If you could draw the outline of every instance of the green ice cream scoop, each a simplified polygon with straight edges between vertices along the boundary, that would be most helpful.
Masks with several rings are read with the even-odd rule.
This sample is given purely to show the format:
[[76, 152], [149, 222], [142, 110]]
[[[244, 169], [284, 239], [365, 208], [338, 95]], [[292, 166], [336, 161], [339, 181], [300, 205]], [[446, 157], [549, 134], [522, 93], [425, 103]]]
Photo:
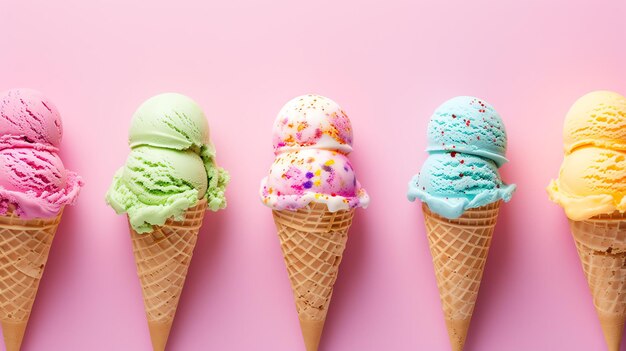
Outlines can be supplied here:
[[163, 225], [168, 218], [180, 219], [187, 209], [195, 205], [199, 199], [206, 198], [209, 209], [214, 211], [224, 208], [226, 204], [224, 193], [229, 176], [225, 170], [215, 164], [215, 150], [208, 140], [208, 125], [203, 113], [194, 101], [183, 95], [170, 93], [159, 95], [148, 100], [138, 109], [133, 118], [129, 135], [131, 151], [124, 166], [118, 170], [106, 196], [107, 203], [119, 214], [127, 213], [131, 226], [139, 233], [151, 232], [154, 226]]
[[114, 177], [113, 184], [107, 195], [107, 202], [119, 213], [127, 212], [132, 226], [138, 232], [152, 231], [152, 225], [163, 225], [166, 219], [174, 215], [183, 213], [186, 209], [192, 206], [206, 193], [207, 185], [207, 179], [201, 158], [193, 152], [143, 146], [133, 149], [128, 157], [126, 165], [119, 170]]
[[144, 102], [134, 114], [129, 132], [129, 143], [131, 147], [146, 145], [182, 150], [194, 147], [199, 147], [208, 143], [209, 127], [205, 116], [199, 105], [187, 96], [175, 93], [165, 93], [153, 97]]

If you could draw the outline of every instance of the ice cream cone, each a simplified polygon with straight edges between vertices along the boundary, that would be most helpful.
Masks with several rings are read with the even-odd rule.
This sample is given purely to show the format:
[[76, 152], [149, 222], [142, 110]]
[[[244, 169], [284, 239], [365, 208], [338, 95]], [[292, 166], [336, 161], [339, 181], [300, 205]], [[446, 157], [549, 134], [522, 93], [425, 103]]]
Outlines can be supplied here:
[[609, 351], [619, 351], [626, 315], [626, 214], [617, 211], [611, 214], [595, 216], [587, 220], [579, 221], [570, 220], [570, 225], [576, 244], [579, 255], [593, 298], [594, 302]]
[[463, 350], [480, 285], [495, 225], [497, 220], [500, 200], [485, 206], [465, 211], [461, 217], [454, 219], [448, 219], [430, 211], [428, 205], [424, 203], [422, 207], [438, 286], [452, 350], [457, 351]]
[[200, 228], [207, 208], [207, 200], [203, 199], [185, 212], [183, 220], [168, 219], [163, 226], [155, 227], [152, 233], [139, 234], [130, 227], [134, 253], [138, 273], [142, 288], [144, 304], [154, 351], [164, 351], [174, 318]]
[[0, 217], [0, 315], [4, 338], [7, 351], [16, 351], [20, 349], [31, 311], [48, 257], [51, 245], [62, 215], [62, 210], [56, 217], [41, 219], [22, 219], [11, 209], [6, 215]]
[[307, 351], [316, 351], [318, 347], [342, 256], [347, 240], [347, 234], [352, 222], [354, 210], [343, 210], [335, 212], [329, 212], [325, 204], [317, 203], [311, 203], [308, 207], [296, 211], [280, 210], [274, 210], [273, 214], [294, 295], [305, 345]]

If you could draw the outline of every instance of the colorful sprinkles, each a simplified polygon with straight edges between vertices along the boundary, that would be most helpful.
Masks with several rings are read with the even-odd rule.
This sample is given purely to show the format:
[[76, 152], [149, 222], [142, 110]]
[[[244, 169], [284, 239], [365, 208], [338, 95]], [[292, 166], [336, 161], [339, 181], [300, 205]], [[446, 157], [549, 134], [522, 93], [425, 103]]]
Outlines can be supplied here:
[[334, 101], [318, 95], [306, 95], [294, 99], [287, 103], [280, 112], [274, 125], [273, 141], [276, 158], [267, 177], [261, 183], [261, 197], [264, 203], [270, 207], [280, 210], [284, 209], [295, 210], [306, 206], [313, 201], [326, 203], [330, 211], [334, 211], [358, 207], [366, 207], [369, 202], [369, 198], [356, 179], [352, 166], [346, 156], [352, 149], [352, 128], [349, 119], [345, 113]]

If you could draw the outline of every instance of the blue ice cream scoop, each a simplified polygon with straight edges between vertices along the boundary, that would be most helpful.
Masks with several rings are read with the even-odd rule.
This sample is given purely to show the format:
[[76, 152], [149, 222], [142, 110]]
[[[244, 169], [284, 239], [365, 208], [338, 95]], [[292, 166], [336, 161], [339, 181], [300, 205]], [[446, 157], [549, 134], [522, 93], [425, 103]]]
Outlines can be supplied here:
[[493, 160], [499, 167], [508, 161], [505, 157], [507, 142], [506, 132], [501, 117], [490, 104], [481, 99], [468, 96], [459, 96], [446, 101], [436, 109], [430, 120], [427, 132], [428, 143], [427, 152], [446, 151], [455, 151], [484, 157]]
[[427, 204], [430, 210], [444, 217], [451, 219], [460, 217], [466, 210], [483, 206], [501, 200], [508, 202], [517, 186], [504, 184], [497, 169], [508, 160], [505, 157], [507, 142], [506, 132], [501, 118], [492, 106], [477, 97], [461, 96], [447, 101], [438, 108], [432, 116], [428, 126], [428, 148], [429, 156], [422, 167], [421, 171], [410, 180], [407, 196], [410, 201], [418, 199]]
[[430, 210], [447, 218], [458, 218], [468, 209], [484, 206], [499, 200], [509, 201], [516, 185], [507, 185], [502, 182], [496, 165], [494, 161], [475, 155], [453, 152], [440, 151], [431, 153], [418, 174], [413, 177], [409, 184], [408, 197], [413, 202], [416, 198], [428, 204]]

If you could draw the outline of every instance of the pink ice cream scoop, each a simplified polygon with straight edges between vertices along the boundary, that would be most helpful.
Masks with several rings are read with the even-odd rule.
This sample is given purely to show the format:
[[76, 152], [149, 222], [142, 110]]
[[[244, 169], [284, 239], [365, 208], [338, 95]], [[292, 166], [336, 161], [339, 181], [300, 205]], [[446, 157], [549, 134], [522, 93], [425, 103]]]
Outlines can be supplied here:
[[62, 137], [62, 125], [60, 115], [55, 106], [38, 92], [30, 89], [13, 89], [0, 94], [0, 136], [9, 135], [21, 137], [30, 142], [35, 143], [42, 143], [58, 147]]
[[0, 151], [0, 213], [6, 213], [10, 204], [15, 205], [18, 215], [29, 218], [47, 218], [52, 217], [59, 213], [63, 205], [73, 203], [78, 194], [81, 183], [80, 178], [74, 173], [66, 170], [56, 152], [44, 149], [26, 148], [8, 148]]
[[270, 169], [268, 176], [262, 180], [260, 194], [264, 204], [276, 210], [295, 210], [306, 207], [311, 202], [325, 203], [331, 212], [359, 207], [366, 207], [369, 203], [369, 196], [357, 180], [353, 169], [347, 155], [352, 149], [352, 129], [350, 121], [345, 113], [333, 100], [317, 95], [304, 95], [291, 100], [281, 110], [275, 122], [273, 133], [276, 158]]
[[21, 218], [48, 218], [56, 216], [66, 204], [73, 204], [82, 185], [82, 180], [76, 173], [66, 170], [57, 153], [62, 134], [61, 121], [58, 112], [54, 106], [38, 92], [30, 90], [11, 90], [0, 95], [0, 216], [13, 208]]

